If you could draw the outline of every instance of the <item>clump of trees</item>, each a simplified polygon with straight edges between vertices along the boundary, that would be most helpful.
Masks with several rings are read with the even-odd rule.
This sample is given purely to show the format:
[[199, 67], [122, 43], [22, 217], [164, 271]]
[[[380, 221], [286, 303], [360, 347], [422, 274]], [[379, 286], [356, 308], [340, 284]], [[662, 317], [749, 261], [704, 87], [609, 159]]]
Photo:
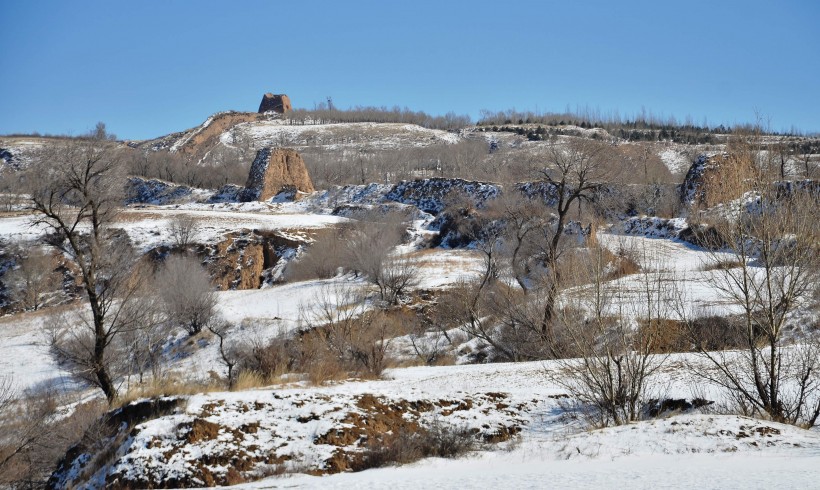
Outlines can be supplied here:
[[48, 251], [42, 248], [34, 248], [28, 251], [17, 250], [14, 254], [17, 258], [16, 265], [4, 274], [3, 280], [10, 294], [11, 306], [24, 310], [30, 310], [35, 311], [49, 304], [56, 304], [67, 298], [63, 286], [63, 278], [58, 269], [58, 260]]
[[245, 185], [253, 158], [248, 147], [233, 147], [217, 146], [209, 156], [209, 161], [202, 163], [193, 159], [188, 155], [166, 151], [146, 152], [136, 149], [127, 151], [123, 157], [127, 174], [151, 179], [153, 178], [197, 188], [216, 189], [228, 184]]
[[[51, 391], [19, 391], [10, 376], [1, 376], [0, 381], [0, 465], [0, 485], [4, 488], [41, 488], [47, 480], [58, 462], [70, 447], [82, 438], [94, 438], [97, 434], [95, 428], [102, 424], [99, 420], [105, 404], [94, 401], [82, 403], [61, 397]], [[67, 415], [60, 407], [72, 402], [75, 408]]]
[[331, 380], [343, 379], [351, 376], [372, 378], [380, 376], [391, 361], [389, 350], [392, 340], [406, 331], [396, 310], [378, 308], [367, 300], [366, 292], [356, 285], [341, 283], [335, 283], [322, 288], [309, 303], [302, 305], [298, 331], [283, 333], [268, 342], [251, 342], [238, 345], [235, 351], [239, 376], [249, 372], [266, 381], [288, 373], [302, 374], [310, 381], [317, 384]]

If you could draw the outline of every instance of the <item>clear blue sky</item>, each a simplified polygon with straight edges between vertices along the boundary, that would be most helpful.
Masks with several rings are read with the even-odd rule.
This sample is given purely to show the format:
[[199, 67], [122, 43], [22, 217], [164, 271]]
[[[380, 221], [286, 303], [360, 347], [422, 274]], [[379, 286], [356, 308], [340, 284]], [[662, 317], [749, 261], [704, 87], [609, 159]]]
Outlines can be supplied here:
[[357, 105], [398, 106], [439, 114], [452, 111], [477, 117], [482, 109], [560, 111], [580, 105], [630, 116], [643, 108], [656, 114], [715, 124], [753, 121], [757, 110], [769, 118], [773, 129], [820, 130], [820, 0], [724, 1], [446, 1], [154, 1], [62, 1], [0, 0], [0, 134], [15, 132], [83, 133], [102, 120], [119, 138], [142, 139], [192, 127], [219, 110], [256, 111], [263, 92], [288, 93], [295, 107], [311, 108], [331, 95], [338, 108]]

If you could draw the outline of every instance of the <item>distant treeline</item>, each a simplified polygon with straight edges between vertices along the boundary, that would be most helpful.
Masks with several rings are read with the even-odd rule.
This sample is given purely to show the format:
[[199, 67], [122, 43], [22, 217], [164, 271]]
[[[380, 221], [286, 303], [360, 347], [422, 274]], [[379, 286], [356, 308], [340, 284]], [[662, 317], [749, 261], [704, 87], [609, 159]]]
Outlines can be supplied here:
[[[525, 124], [543, 124], [551, 126], [564, 125], [572, 125], [588, 127], [598, 127], [609, 130], [614, 129], [673, 130], [671, 129], [707, 132], [718, 134], [731, 134], [735, 132], [747, 132], [753, 129], [761, 129], [757, 125], [749, 123], [732, 126], [726, 126], [722, 124], [715, 126], [709, 126], [705, 121], [701, 124], [696, 124], [689, 116], [682, 122], [673, 116], [663, 117], [643, 110], [638, 114], [630, 116], [621, 116], [617, 111], [609, 114], [603, 114], [599, 111], [587, 108], [574, 111], [537, 113], [530, 111], [519, 112], [514, 109], [499, 112], [481, 111], [481, 116], [477, 125]], [[765, 135], [802, 135], [796, 128], [787, 132], [781, 133], [762, 128]]]
[[755, 132], [765, 135], [782, 136], [807, 136], [795, 128], [785, 132], [778, 132], [750, 123], [727, 126], [723, 124], [711, 126], [705, 123], [696, 125], [689, 116], [681, 123], [673, 115], [665, 118], [643, 111], [639, 114], [624, 118], [617, 112], [605, 115], [596, 110], [585, 109], [560, 113], [537, 113], [530, 111], [520, 112], [513, 109], [499, 112], [483, 111], [477, 125], [502, 127], [512, 125], [536, 124], [554, 127], [567, 126], [575, 126], [585, 129], [601, 128], [613, 135], [625, 139], [638, 141], [643, 140], [671, 140], [683, 143], [714, 143], [705, 135], [726, 135]]
[[322, 103], [312, 110], [302, 109], [297, 109], [285, 115], [284, 119], [293, 124], [323, 124], [368, 122], [381, 123], [394, 123], [415, 124], [429, 129], [456, 130], [469, 126], [473, 123], [468, 115], [460, 115], [450, 112], [442, 116], [434, 116], [421, 111], [415, 111], [397, 106], [392, 108], [359, 106], [343, 110], [338, 109], [330, 105]]
[[612, 128], [608, 129], [603, 126], [596, 126], [583, 121], [575, 125], [575, 121], [567, 122], [562, 121], [556, 125], [539, 124], [535, 128], [532, 122], [510, 123], [506, 125], [485, 125], [479, 124], [479, 131], [512, 132], [526, 137], [531, 141], [537, 141], [546, 139], [551, 135], [574, 136], [587, 136], [593, 139], [601, 139], [602, 135], [596, 132], [585, 135], [583, 130], [600, 128], [605, 130], [612, 136], [629, 141], [670, 141], [683, 144], [715, 144], [720, 142], [718, 136], [713, 133], [694, 130], [680, 129], [669, 129], [663, 128], [659, 130], [647, 129]]
[[4, 134], [0, 135], [0, 137], [15, 138], [34, 138], [57, 139], [69, 139], [76, 138], [76, 135], [56, 134], [44, 133], [40, 133], [36, 131], [29, 133], [12, 133]]

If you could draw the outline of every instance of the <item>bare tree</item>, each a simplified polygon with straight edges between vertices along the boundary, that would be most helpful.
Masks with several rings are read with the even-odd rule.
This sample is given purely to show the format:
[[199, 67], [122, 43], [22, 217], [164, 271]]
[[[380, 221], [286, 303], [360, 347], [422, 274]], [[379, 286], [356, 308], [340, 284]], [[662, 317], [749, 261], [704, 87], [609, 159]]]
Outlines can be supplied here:
[[538, 251], [542, 248], [538, 241], [545, 236], [541, 232], [544, 228], [549, 227], [549, 212], [543, 200], [537, 199], [529, 199], [521, 195], [506, 194], [491, 203], [490, 210], [503, 221], [505, 226], [504, 233], [504, 252], [508, 258], [513, 276], [523, 292], [527, 294], [542, 281], [538, 276], [539, 268], [537, 263], [539, 259]]
[[129, 269], [132, 260], [122, 244], [111, 239], [110, 228], [122, 199], [123, 183], [118, 149], [101, 123], [92, 135], [81, 138], [61, 141], [50, 147], [34, 162], [27, 178], [32, 210], [39, 215], [39, 221], [49, 226], [62, 242], [62, 247], [79, 271], [91, 317], [87, 325], [91, 343], [82, 364], [93, 373], [97, 384], [111, 403], [116, 396], [117, 390], [108, 368], [107, 350], [119, 332], [130, 325], [131, 321], [118, 315], [135, 290]]
[[125, 314], [140, 319], [138, 328], [130, 329], [123, 332], [120, 347], [123, 352], [123, 356], [128, 359], [127, 373], [129, 376], [137, 374], [139, 383], [143, 383], [145, 374], [149, 371], [154, 379], [158, 379], [162, 376], [163, 356], [163, 351], [170, 333], [170, 326], [167, 321], [161, 301], [154, 292], [145, 288], [131, 301]]
[[240, 362], [240, 357], [233, 346], [227, 343], [227, 335], [232, 326], [230, 323], [221, 318], [217, 318], [209, 322], [207, 326], [209, 331], [217, 337], [220, 360], [225, 367], [228, 386], [229, 389], [233, 389], [235, 378], [234, 368]]
[[167, 317], [172, 324], [181, 326], [191, 335], [196, 335], [210, 322], [214, 315], [217, 302], [216, 292], [206, 271], [196, 259], [185, 256], [172, 256], [167, 259], [162, 269], [157, 276], [157, 290], [164, 305]]
[[601, 183], [611, 179], [613, 173], [606, 167], [606, 145], [592, 140], [574, 140], [563, 145], [553, 143], [550, 149], [548, 158], [541, 172], [542, 182], [552, 188], [550, 196], [554, 201], [556, 217], [551, 226], [544, 228], [546, 242], [543, 253], [543, 264], [549, 272], [549, 281], [546, 287], [546, 299], [544, 306], [542, 325], [542, 333], [548, 337], [553, 335], [552, 330], [555, 317], [555, 308], [562, 279], [559, 266], [565, 229], [568, 223], [573, 206], [577, 205], [580, 212], [582, 202], [591, 200], [595, 191], [600, 187]]
[[[105, 261], [101, 262], [98, 271], [105, 274], [105, 285], [101, 289], [113, 297], [103, 297], [106, 316], [102, 331], [103, 349], [101, 358], [98, 354], [99, 339], [93, 311], [84, 310], [67, 312], [53, 317], [46, 332], [52, 355], [76, 377], [104, 390], [99, 376], [100, 366], [104, 368], [116, 396], [121, 378], [132, 373], [134, 351], [130, 349], [133, 338], [142, 336], [144, 332], [152, 330], [156, 327], [157, 312], [150, 307], [153, 303], [143, 301], [146, 272], [136, 264], [135, 255], [129, 243], [114, 239], [106, 245]], [[105, 394], [110, 404], [114, 401]]]
[[395, 247], [401, 243], [404, 227], [398, 218], [388, 216], [383, 222], [376, 221], [367, 223], [354, 229], [348, 241], [347, 251], [351, 262], [350, 266], [364, 275], [378, 287], [381, 300], [391, 304], [396, 304], [401, 296], [417, 284], [418, 268], [412, 260], [406, 257], [398, 256], [395, 252]]

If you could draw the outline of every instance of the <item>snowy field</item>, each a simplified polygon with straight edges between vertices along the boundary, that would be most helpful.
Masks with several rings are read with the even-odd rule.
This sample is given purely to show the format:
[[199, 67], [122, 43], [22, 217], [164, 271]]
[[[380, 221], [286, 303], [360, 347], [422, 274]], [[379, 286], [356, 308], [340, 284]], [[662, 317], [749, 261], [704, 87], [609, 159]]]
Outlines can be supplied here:
[[[181, 208], [165, 207], [127, 209], [118, 215], [113, 227], [125, 230], [136, 246], [143, 251], [162, 245], [168, 245], [172, 243], [170, 228], [171, 221], [177, 216], [187, 216], [195, 219], [196, 227], [194, 241], [214, 243], [223, 240], [226, 233], [243, 229], [255, 229], [268, 231], [307, 230], [332, 226], [349, 221], [345, 218], [324, 214], [294, 213], [287, 209], [266, 206], [264, 212], [224, 210], [224, 206], [191, 204]], [[23, 215], [0, 216], [0, 238], [12, 241], [29, 242], [42, 238], [49, 229], [46, 225], [35, 223], [34, 215], [22, 214]]]
[[56, 318], [42, 313], [26, 313], [13, 316], [0, 317], [0, 372], [12, 378], [14, 385], [18, 390], [31, 389], [39, 390], [53, 388], [63, 392], [73, 391], [82, 387], [52, 359], [48, 348], [47, 327]]
[[657, 288], [659, 284], [665, 289], [662, 307], [665, 317], [679, 319], [684, 315], [691, 317], [714, 315], [728, 315], [742, 312], [717, 287], [722, 284], [720, 271], [707, 270], [719, 262], [735, 260], [735, 256], [727, 253], [710, 252], [689, 243], [674, 239], [656, 238], [600, 233], [597, 238], [603, 246], [614, 252], [629, 250], [644, 272], [640, 274], [626, 276], [606, 284], [605, 289], [613, 295], [610, 313], [622, 311], [630, 314], [646, 316], [645, 306], [640, 299], [645, 294], [647, 285]]
[[220, 143], [230, 146], [234, 144], [234, 132], [251, 139], [257, 148], [264, 146], [309, 147], [323, 147], [327, 149], [338, 149], [349, 148], [358, 150], [364, 147], [374, 149], [386, 149], [402, 147], [421, 147], [436, 144], [452, 144], [462, 140], [457, 134], [441, 130], [431, 129], [412, 124], [390, 123], [351, 123], [290, 125], [282, 120], [273, 120], [239, 124], [230, 132], [223, 133], [220, 138]]

